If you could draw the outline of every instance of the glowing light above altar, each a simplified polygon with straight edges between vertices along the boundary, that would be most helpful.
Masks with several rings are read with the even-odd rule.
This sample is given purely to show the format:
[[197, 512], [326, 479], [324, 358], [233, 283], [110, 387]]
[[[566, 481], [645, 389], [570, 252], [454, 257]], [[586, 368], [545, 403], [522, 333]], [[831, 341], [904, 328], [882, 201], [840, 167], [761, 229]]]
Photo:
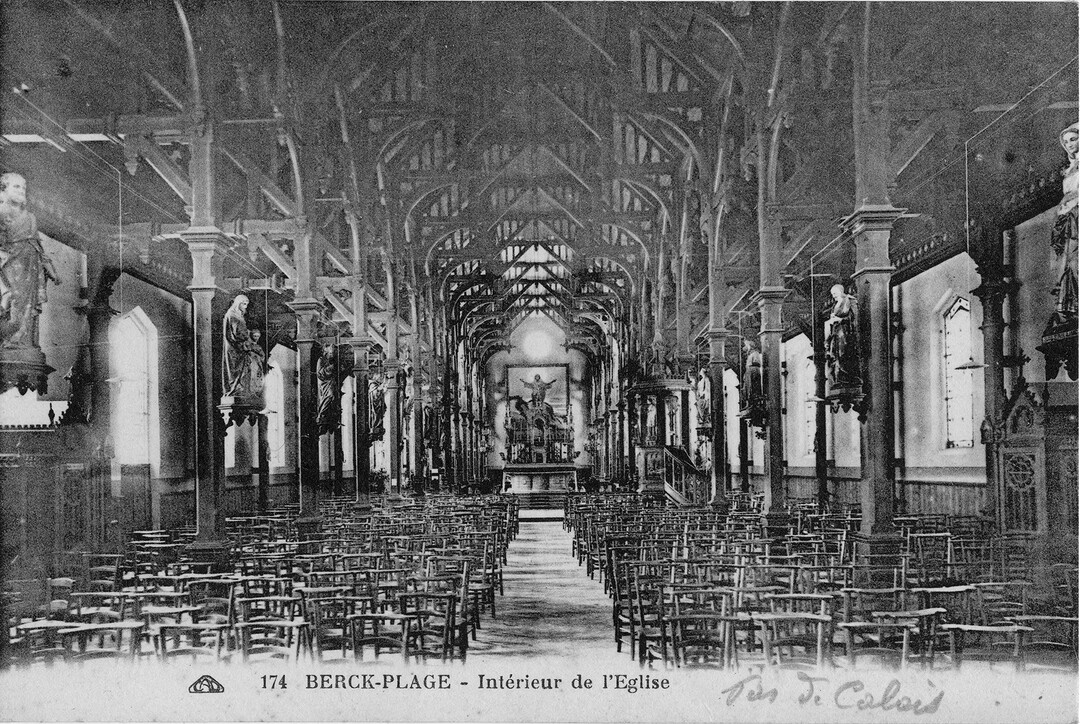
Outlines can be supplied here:
[[537, 329], [527, 332], [521, 343], [522, 350], [530, 358], [536, 360], [542, 360], [547, 358], [552, 354], [554, 347], [554, 339], [545, 331]]

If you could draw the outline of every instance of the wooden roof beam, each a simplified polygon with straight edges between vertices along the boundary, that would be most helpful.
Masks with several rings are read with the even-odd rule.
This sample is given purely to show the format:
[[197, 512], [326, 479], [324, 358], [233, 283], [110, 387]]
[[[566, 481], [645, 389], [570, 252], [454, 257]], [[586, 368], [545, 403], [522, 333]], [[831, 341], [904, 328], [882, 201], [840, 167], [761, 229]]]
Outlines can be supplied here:
[[192, 188], [186, 171], [175, 164], [169, 156], [152, 140], [143, 136], [135, 135], [129, 135], [125, 140], [125, 146], [129, 148], [143, 158], [146, 162], [186, 204], [190, 205], [192, 201]]

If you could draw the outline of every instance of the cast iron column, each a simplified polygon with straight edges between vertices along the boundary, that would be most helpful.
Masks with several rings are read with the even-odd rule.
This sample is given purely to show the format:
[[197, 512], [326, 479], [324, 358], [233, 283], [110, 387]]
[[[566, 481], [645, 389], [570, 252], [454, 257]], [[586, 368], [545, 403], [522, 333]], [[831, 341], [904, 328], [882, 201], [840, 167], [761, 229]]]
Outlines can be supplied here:
[[[256, 470], [258, 477], [258, 510], [260, 514], [265, 514], [269, 507], [269, 491], [270, 487], [269, 466], [268, 418], [266, 413], [258, 414], [256, 429], [257, 436], [256, 459]], [[283, 410], [277, 412], [283, 415]]]
[[316, 363], [314, 355], [317, 348], [316, 325], [323, 305], [317, 300], [310, 298], [293, 301], [289, 306], [297, 315], [297, 368], [299, 388], [298, 400], [299, 476], [299, 500], [301, 508], [301, 518], [307, 520], [317, 517], [318, 491], [320, 472], [319, 460], [318, 401], [318, 385], [315, 373]]
[[710, 483], [711, 489], [710, 506], [726, 506], [730, 475], [726, 442], [726, 416], [725, 412], [724, 375], [727, 366], [726, 353], [726, 344], [727, 330], [721, 326], [714, 326], [708, 333], [710, 355], [709, 364], [709, 375], [711, 386], [710, 406], [711, 410], [711, 449], [713, 466]]
[[980, 297], [983, 309], [983, 323], [981, 328], [983, 333], [984, 393], [984, 419], [980, 426], [981, 438], [985, 448], [987, 487], [986, 508], [997, 521], [996, 453], [999, 440], [998, 425], [1002, 420], [1007, 399], [1004, 376], [1004, 328], [1003, 303], [1018, 287], [1017, 282], [1007, 276], [1007, 271], [1000, 262], [1000, 241], [996, 239], [997, 245], [988, 252], [998, 257], [977, 267], [982, 283], [972, 292]]
[[784, 329], [782, 325], [782, 305], [789, 291], [781, 287], [766, 287], [759, 290], [755, 296], [761, 315], [761, 327], [759, 335], [763, 364], [763, 385], [765, 390], [766, 416], [766, 455], [764, 497], [764, 513], [782, 510], [785, 496], [784, 479], [784, 459], [782, 403], [781, 342]]
[[892, 523], [895, 511], [894, 424], [890, 322], [890, 280], [893, 269], [889, 257], [889, 240], [893, 223], [904, 211], [895, 207], [863, 205], [842, 222], [852, 234], [855, 242], [856, 264], [853, 276], [857, 289], [859, 342], [863, 353], [861, 361], [863, 376], [864, 397], [861, 416], [864, 420], [861, 430], [862, 464], [860, 488], [863, 536], [890, 536], [893, 532]]
[[223, 233], [214, 227], [192, 227], [181, 233], [192, 257], [192, 282], [188, 288], [191, 292], [193, 313], [194, 357], [195, 468], [196, 476], [197, 534], [195, 548], [212, 560], [218, 561], [226, 547], [222, 517], [220, 508], [225, 476], [224, 467], [225, 422], [217, 408], [223, 394], [220, 364], [223, 351], [222, 324], [224, 301], [218, 282], [222, 275], [222, 266], [228, 243]]
[[356, 500], [369, 495], [370, 458], [369, 423], [369, 399], [368, 395], [369, 375], [367, 356], [371, 341], [364, 336], [350, 338], [345, 341], [353, 348], [354, 409], [353, 450]]

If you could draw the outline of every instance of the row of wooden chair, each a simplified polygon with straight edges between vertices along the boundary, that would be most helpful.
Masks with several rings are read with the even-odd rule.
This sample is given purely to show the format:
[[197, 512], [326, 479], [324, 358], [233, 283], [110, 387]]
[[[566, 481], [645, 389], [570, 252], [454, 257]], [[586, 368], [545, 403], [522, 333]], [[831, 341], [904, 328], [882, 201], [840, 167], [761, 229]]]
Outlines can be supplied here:
[[320, 528], [301, 530], [295, 523], [295, 510], [230, 522], [231, 571], [211, 572], [212, 564], [191, 560], [181, 547], [175, 557], [138, 558], [130, 553], [169, 539], [168, 533], [143, 531], [124, 554], [89, 555], [79, 568], [80, 576], [7, 581], [4, 589], [9, 649], [15, 664], [156, 652], [162, 658], [211, 656], [220, 660], [263, 658], [323, 658], [336, 652], [342, 658], [378, 657], [391, 650], [406, 658], [465, 658], [470, 639], [475, 640], [483, 615], [496, 616], [496, 597], [505, 593], [502, 570], [509, 542], [517, 532], [517, 505], [503, 497], [473, 498], [434, 497], [404, 504], [382, 500], [363, 508], [339, 505], [326, 511]]
[[894, 665], [955, 666], [973, 658], [1008, 659], [1021, 668], [1031, 663], [1076, 668], [1077, 626], [1075, 598], [1047, 600], [1030, 581], [994, 578], [995, 569], [952, 569], [937, 577], [925, 575], [925, 542], [944, 543], [945, 558], [965, 540], [947, 532], [922, 533], [912, 529], [894, 554], [845, 553], [845, 540], [853, 534], [847, 525], [816, 523], [767, 539], [764, 525], [753, 525], [745, 510], [724, 516], [708, 509], [667, 509], [627, 496], [600, 498], [579, 497], [568, 505], [566, 526], [574, 533], [573, 553], [590, 577], [600, 577], [613, 600], [612, 623], [617, 651], [626, 649], [641, 663], [736, 665], [756, 660], [772, 665], [799, 663], [821, 665], [841, 659], [851, 664], [868, 655]]

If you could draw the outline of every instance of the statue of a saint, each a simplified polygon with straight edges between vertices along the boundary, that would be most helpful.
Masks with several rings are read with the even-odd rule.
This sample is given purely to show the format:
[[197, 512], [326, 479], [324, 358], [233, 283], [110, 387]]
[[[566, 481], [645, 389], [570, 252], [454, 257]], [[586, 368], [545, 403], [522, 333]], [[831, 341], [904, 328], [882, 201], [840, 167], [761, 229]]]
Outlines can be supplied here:
[[4, 173], [0, 178], [0, 268], [0, 345], [11, 348], [24, 347], [37, 348], [37, 321], [47, 297], [47, 283], [60, 284], [60, 279], [51, 261], [45, 253], [38, 236], [36, 216], [26, 209], [26, 180], [18, 173]]
[[712, 425], [711, 408], [711, 381], [706, 368], [702, 366], [699, 370], [695, 385], [695, 394], [697, 403], [698, 419], [698, 427], [707, 427]]
[[[249, 304], [248, 296], [239, 293], [234, 299], [223, 320], [223, 332], [224, 342], [222, 376], [224, 395], [261, 405], [263, 375], [265, 356], [258, 337], [253, 336], [246, 323], [245, 314]], [[257, 365], [260, 369], [259, 374], [251, 374]]]
[[340, 426], [341, 418], [340, 395], [341, 386], [339, 382], [335, 345], [327, 343], [322, 348], [322, 352], [316, 364], [316, 377], [318, 381], [319, 396], [317, 418], [318, 428], [320, 434], [331, 432]]
[[646, 401], [646, 411], [645, 434], [646, 445], [651, 444], [656, 444], [657, 434], [657, 405], [655, 397], [649, 396]]
[[434, 414], [433, 408], [429, 405], [423, 407], [422, 416], [423, 441], [430, 447], [435, 445], [437, 432], [435, 425]]
[[369, 441], [381, 440], [385, 431], [384, 419], [386, 410], [385, 393], [385, 388], [376, 376], [372, 376], [369, 381], [368, 389], [369, 403]]
[[670, 444], [675, 445], [680, 444], [679, 436], [679, 427], [677, 423], [678, 417], [678, 399], [674, 396], [668, 396], [665, 400], [665, 405], [667, 416], [667, 426], [666, 431], [668, 439], [665, 444]]
[[855, 298], [847, 293], [842, 284], [836, 284], [829, 290], [834, 301], [826, 327], [826, 361], [828, 378], [831, 388], [857, 388], [861, 386], [856, 332], [857, 308]]
[[555, 380], [544, 382], [539, 374], [535, 374], [533, 382], [529, 382], [523, 379], [521, 380], [524, 386], [531, 390], [531, 404], [535, 407], [540, 407], [545, 404], [546, 396], [548, 389], [554, 385]]
[[740, 392], [740, 406], [743, 410], [752, 408], [752, 402], [760, 400], [764, 395], [763, 382], [763, 361], [761, 352], [752, 340], [748, 339], [743, 341], [744, 357], [744, 367]]
[[1077, 271], [1078, 241], [1078, 196], [1080, 192], [1080, 178], [1078, 172], [1078, 141], [1080, 134], [1077, 122], [1060, 132], [1059, 140], [1068, 157], [1069, 165], [1064, 169], [1062, 185], [1063, 198], [1058, 207], [1056, 220], [1051, 237], [1051, 243], [1056, 255], [1054, 272], [1056, 283], [1054, 291], [1056, 298], [1056, 312], [1065, 317], [1077, 315], [1078, 306]]

